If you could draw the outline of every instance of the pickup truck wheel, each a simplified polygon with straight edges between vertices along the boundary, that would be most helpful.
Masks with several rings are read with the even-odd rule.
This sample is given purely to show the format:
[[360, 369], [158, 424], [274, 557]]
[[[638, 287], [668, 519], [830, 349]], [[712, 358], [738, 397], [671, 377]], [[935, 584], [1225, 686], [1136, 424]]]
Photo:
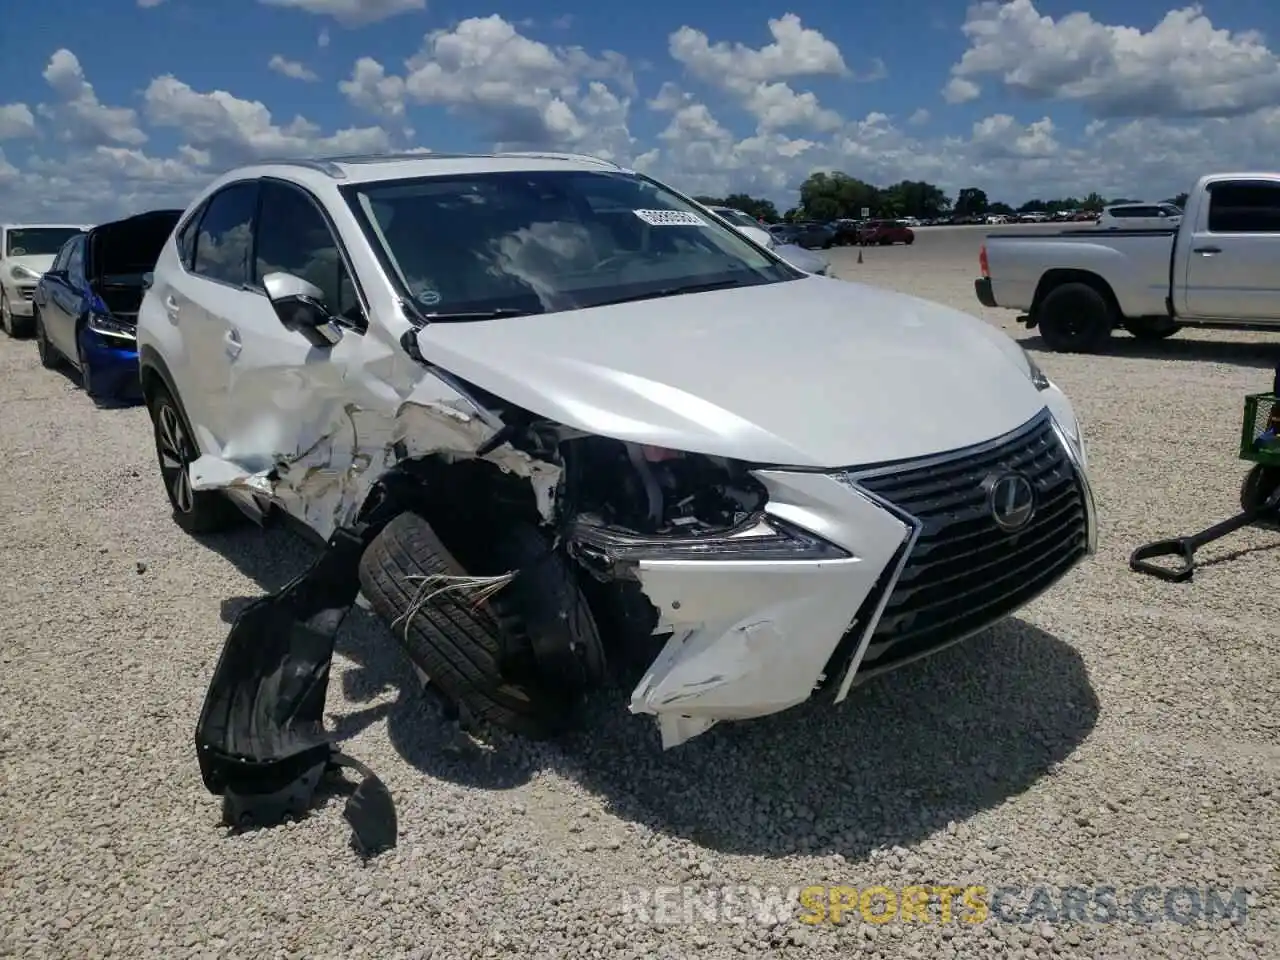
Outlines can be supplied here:
[[408, 657], [468, 719], [478, 719], [532, 739], [542, 739], [561, 731], [568, 723], [571, 705], [566, 698], [531, 682], [514, 682], [503, 669], [507, 647], [523, 638], [513, 636], [509, 624], [513, 614], [506, 610], [500, 593], [477, 606], [462, 590], [445, 593], [414, 607], [424, 581], [434, 577], [466, 577], [468, 573], [443, 544], [424, 518], [408, 511], [392, 519], [366, 549], [359, 566], [361, 590], [375, 613], [385, 622]]
[[1038, 309], [1038, 326], [1045, 343], [1056, 352], [1094, 353], [1098, 351], [1110, 335], [1114, 320], [1110, 304], [1098, 290], [1086, 283], [1070, 282], [1057, 287], [1045, 296]]
[[1178, 331], [1179, 327], [1176, 321], [1171, 318], [1159, 317], [1140, 317], [1125, 320], [1122, 325], [1133, 337], [1139, 340], [1152, 341], [1166, 339]]

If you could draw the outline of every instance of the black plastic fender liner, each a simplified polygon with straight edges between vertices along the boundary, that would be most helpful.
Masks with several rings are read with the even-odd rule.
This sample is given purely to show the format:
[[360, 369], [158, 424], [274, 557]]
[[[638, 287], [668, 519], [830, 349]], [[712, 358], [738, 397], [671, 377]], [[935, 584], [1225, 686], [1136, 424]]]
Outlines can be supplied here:
[[364, 765], [340, 753], [324, 732], [323, 717], [336, 634], [355, 602], [359, 589], [358, 566], [361, 555], [385, 522], [338, 529], [312, 567], [277, 592], [255, 600], [236, 617], [215, 668], [194, 735], [203, 783], [212, 794], [223, 797], [223, 822], [235, 828], [266, 827], [306, 815], [324, 776], [346, 766], [362, 774], [363, 780], [347, 801], [343, 814], [352, 827], [354, 846], [368, 857], [395, 845], [398, 829], [394, 801], [384, 784]]

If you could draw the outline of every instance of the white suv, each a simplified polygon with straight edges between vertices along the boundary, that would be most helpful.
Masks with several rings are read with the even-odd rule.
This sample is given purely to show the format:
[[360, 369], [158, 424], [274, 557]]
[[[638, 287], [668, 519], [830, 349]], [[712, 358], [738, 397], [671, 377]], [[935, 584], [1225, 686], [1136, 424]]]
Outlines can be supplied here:
[[1163, 202], [1153, 204], [1133, 203], [1112, 205], [1103, 209], [1096, 222], [1097, 227], [1108, 229], [1174, 229], [1180, 225], [1183, 211], [1172, 203]]
[[467, 713], [531, 734], [555, 728], [582, 690], [638, 666], [630, 709], [656, 716], [668, 748], [723, 720], [774, 714], [826, 689], [841, 701], [856, 683], [980, 631], [1048, 589], [1095, 548], [1095, 522], [1081, 435], [1069, 401], [1011, 338], [966, 313], [884, 289], [805, 275], [653, 179], [596, 159], [562, 155], [362, 157], [256, 165], [222, 175], [188, 209], [160, 257], [138, 321], [139, 361], [162, 473], [178, 524], [193, 532], [227, 525], [229, 502], [254, 518], [283, 514], [332, 547], [343, 531], [376, 514], [384, 525], [359, 560], [359, 589], [423, 673]]

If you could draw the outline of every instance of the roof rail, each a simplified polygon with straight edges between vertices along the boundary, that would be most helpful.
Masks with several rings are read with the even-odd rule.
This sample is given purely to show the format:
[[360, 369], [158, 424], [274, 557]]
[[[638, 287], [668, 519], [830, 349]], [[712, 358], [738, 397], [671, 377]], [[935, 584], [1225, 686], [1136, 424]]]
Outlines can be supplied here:
[[345, 172], [332, 159], [305, 158], [269, 158], [255, 162], [258, 165], [286, 165], [303, 167], [323, 173], [334, 179], [345, 179]]
[[336, 156], [325, 158], [328, 163], [351, 163], [355, 164], [366, 163], [391, 162], [410, 160], [437, 159], [454, 159], [474, 157], [479, 154], [466, 153], [408, 152], [399, 153], [363, 154]]
[[569, 160], [593, 163], [615, 169], [621, 169], [617, 163], [592, 155], [564, 152], [532, 151], [507, 151], [493, 155], [499, 157], [562, 160]]

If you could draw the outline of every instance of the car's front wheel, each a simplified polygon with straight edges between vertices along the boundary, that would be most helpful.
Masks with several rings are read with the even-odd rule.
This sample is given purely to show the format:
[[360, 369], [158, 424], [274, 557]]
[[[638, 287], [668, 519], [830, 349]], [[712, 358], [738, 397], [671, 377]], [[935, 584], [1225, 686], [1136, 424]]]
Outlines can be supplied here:
[[42, 367], [46, 369], [56, 369], [60, 367], [62, 362], [61, 356], [49, 341], [40, 310], [36, 307], [33, 314], [37, 352]]
[[175, 522], [189, 534], [202, 534], [218, 532], [232, 527], [239, 518], [239, 513], [227, 499], [216, 491], [194, 491], [190, 477], [190, 466], [199, 456], [192, 432], [176, 402], [166, 389], [158, 387], [148, 403], [153, 423], [155, 444], [162, 478], [172, 508]]

